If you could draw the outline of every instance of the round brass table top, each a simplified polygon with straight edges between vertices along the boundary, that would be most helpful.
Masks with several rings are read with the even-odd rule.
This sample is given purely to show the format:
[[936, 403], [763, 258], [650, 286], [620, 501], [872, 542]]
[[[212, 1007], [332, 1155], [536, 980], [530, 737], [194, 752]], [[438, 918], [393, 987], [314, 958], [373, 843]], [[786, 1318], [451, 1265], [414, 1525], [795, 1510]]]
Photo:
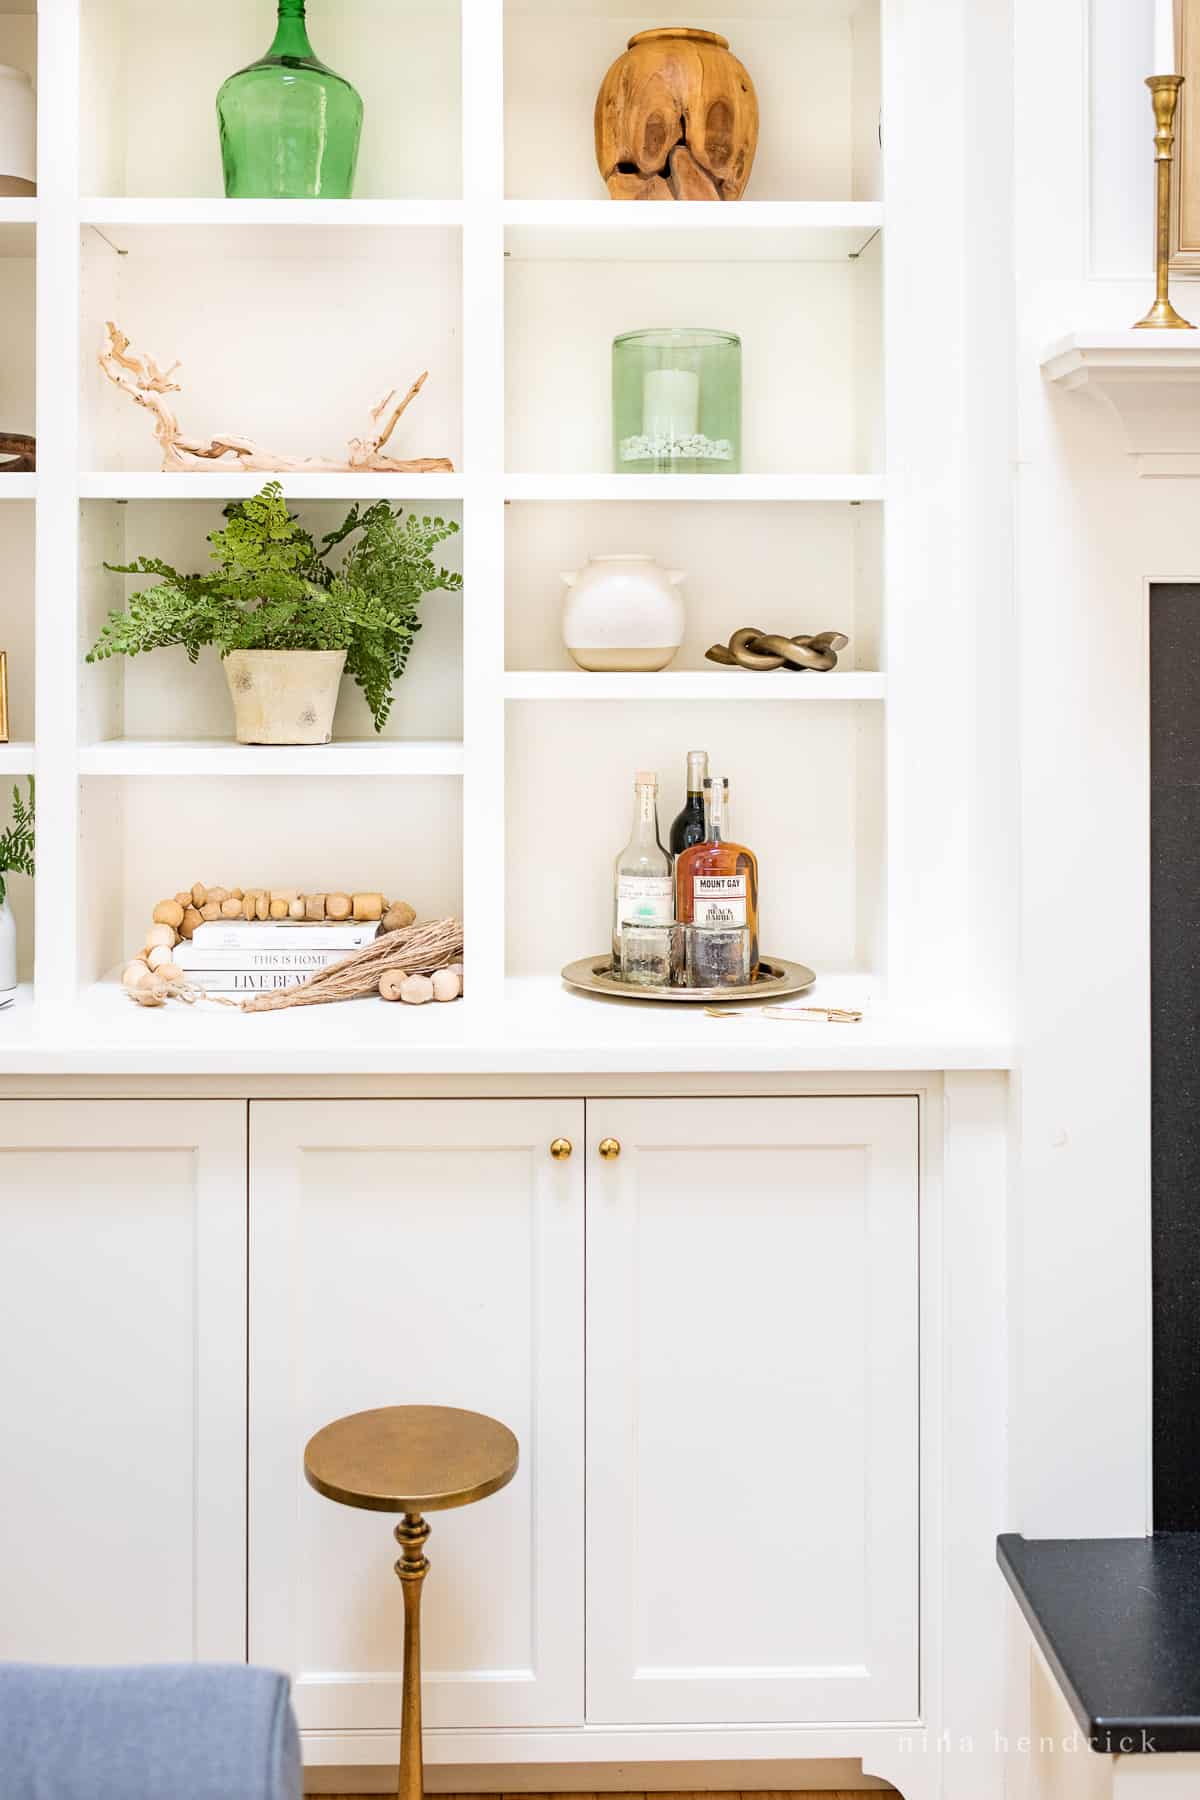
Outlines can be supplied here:
[[305, 1476], [312, 1487], [329, 1499], [369, 1510], [416, 1513], [463, 1506], [506, 1487], [516, 1473], [519, 1457], [518, 1440], [505, 1425], [485, 1415], [456, 1408], [414, 1405], [379, 1408], [343, 1417], [318, 1431], [305, 1447]]

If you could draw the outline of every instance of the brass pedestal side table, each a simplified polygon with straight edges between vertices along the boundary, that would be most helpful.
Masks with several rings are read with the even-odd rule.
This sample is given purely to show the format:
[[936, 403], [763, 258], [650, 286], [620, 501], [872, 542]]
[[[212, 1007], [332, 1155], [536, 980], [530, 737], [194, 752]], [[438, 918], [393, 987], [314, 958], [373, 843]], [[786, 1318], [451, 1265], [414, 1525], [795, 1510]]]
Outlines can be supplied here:
[[438, 1406], [396, 1406], [362, 1412], [339, 1419], [319, 1431], [305, 1447], [305, 1478], [319, 1494], [345, 1505], [403, 1515], [393, 1533], [403, 1552], [395, 1565], [404, 1596], [404, 1643], [399, 1800], [423, 1800], [420, 1644], [420, 1599], [428, 1564], [423, 1552], [431, 1529], [422, 1514], [471, 1504], [504, 1488], [516, 1473], [520, 1453], [516, 1437], [505, 1425], [483, 1414]]

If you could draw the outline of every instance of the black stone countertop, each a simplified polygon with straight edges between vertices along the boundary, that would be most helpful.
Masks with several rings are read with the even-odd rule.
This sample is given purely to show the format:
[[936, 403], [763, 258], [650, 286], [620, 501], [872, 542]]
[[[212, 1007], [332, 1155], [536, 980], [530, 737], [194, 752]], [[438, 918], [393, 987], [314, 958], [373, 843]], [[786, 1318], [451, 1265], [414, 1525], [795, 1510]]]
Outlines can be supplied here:
[[1170, 1533], [1146, 1539], [1027, 1540], [1013, 1533], [998, 1537], [997, 1560], [1041, 1649], [1055, 1674], [1081, 1730], [1100, 1754], [1200, 1751], [1200, 1533]]

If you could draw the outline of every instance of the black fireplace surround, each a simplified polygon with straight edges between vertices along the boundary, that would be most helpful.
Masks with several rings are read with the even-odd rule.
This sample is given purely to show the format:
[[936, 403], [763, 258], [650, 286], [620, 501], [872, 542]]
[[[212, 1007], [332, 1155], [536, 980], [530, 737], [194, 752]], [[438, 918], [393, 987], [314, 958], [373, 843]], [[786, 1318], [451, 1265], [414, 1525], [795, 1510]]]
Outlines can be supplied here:
[[1032, 1540], [1009, 1534], [998, 1539], [999, 1564], [1083, 1731], [1098, 1753], [1200, 1751], [1200, 892], [1200, 583], [1152, 586], [1150, 605], [1150, 753], [1153, 1402], [1154, 1535], [1148, 1539]]

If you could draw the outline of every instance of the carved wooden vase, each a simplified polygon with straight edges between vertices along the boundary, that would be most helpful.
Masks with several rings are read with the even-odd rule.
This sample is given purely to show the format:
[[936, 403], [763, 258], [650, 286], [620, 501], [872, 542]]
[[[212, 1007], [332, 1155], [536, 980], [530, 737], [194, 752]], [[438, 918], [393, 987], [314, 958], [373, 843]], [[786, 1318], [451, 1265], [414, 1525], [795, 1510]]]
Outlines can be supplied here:
[[719, 34], [692, 27], [669, 27], [638, 32], [605, 75], [595, 105], [596, 160], [612, 198], [640, 200], [735, 200], [741, 198], [750, 176], [758, 138], [758, 102], [750, 75]]

